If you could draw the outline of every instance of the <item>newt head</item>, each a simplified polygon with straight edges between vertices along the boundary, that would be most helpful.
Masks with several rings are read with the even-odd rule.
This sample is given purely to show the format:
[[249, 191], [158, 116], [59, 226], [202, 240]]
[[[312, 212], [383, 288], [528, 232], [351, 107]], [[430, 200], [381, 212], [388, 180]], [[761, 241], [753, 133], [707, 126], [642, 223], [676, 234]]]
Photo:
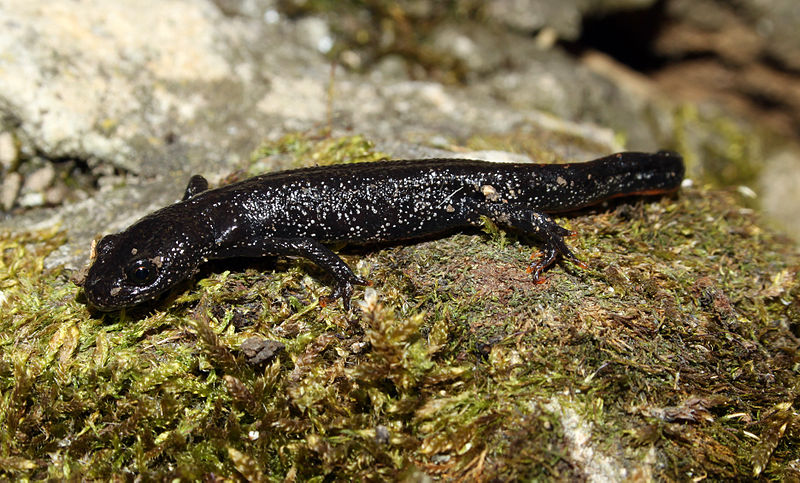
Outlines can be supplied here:
[[83, 282], [83, 288], [88, 302], [99, 310], [110, 311], [132, 306], [155, 298], [194, 273], [197, 267], [204, 259], [202, 237], [203, 233], [192, 219], [184, 220], [168, 212], [169, 207], [143, 218], [122, 232], [105, 236], [94, 246], [94, 257]]

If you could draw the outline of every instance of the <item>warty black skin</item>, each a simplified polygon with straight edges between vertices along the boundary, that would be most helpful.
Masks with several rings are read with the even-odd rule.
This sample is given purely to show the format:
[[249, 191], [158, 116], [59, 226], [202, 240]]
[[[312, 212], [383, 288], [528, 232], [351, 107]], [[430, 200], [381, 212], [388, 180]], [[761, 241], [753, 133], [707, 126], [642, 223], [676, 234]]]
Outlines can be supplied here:
[[88, 303], [107, 312], [151, 300], [195, 273], [199, 265], [210, 259], [283, 255], [306, 257], [330, 273], [336, 283], [330, 296], [321, 298], [323, 304], [341, 298], [347, 308], [354, 286], [368, 283], [353, 273], [344, 261], [323, 244], [330, 242], [366, 243], [408, 240], [482, 224], [481, 216], [541, 240], [545, 256], [530, 266], [534, 281], [560, 255], [582, 266], [562, 240], [571, 232], [557, 225], [546, 213], [571, 211], [618, 196], [667, 193], [678, 189], [685, 173], [681, 155], [669, 152], [649, 153], [623, 152], [585, 163], [550, 165], [519, 163], [498, 163], [460, 159], [436, 159], [392, 161], [315, 167], [267, 174], [211, 190], [203, 176], [192, 176], [183, 200], [146, 216], [121, 233], [105, 236], [97, 243], [93, 260], [83, 284]]

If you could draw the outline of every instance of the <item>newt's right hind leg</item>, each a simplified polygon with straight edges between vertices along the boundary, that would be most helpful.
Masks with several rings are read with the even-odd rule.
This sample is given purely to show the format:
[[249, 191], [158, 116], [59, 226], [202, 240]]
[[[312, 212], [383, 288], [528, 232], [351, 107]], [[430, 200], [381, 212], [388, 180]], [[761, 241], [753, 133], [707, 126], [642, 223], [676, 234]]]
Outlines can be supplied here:
[[587, 268], [587, 265], [576, 257], [565, 243], [564, 237], [574, 235], [571, 231], [560, 226], [556, 223], [546, 214], [532, 209], [526, 206], [500, 203], [489, 205], [483, 214], [487, 215], [493, 222], [510, 227], [535, 238], [543, 243], [542, 254], [536, 261], [531, 263], [527, 270], [532, 275], [535, 282], [540, 283], [545, 281], [540, 277], [544, 270], [555, 262], [559, 255], [581, 268]]

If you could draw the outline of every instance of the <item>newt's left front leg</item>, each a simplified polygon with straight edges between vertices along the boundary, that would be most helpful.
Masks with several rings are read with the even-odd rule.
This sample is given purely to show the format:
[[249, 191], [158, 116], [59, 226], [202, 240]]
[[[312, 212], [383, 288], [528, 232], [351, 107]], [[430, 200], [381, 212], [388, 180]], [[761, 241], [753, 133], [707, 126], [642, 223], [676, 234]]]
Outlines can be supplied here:
[[294, 238], [292, 239], [285, 239], [269, 240], [269, 254], [301, 256], [310, 260], [326, 271], [333, 277], [335, 282], [333, 290], [330, 295], [319, 297], [321, 307], [341, 299], [345, 309], [349, 310], [354, 285], [370, 285], [367, 280], [356, 275], [342, 259], [328, 248], [312, 238]]

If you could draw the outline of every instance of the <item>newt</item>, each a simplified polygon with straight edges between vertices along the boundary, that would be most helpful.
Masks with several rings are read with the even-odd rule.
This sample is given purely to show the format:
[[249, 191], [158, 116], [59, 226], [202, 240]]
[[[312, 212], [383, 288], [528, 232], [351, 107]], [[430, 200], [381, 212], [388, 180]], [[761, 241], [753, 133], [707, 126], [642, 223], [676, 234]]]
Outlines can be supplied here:
[[340, 242], [359, 244], [402, 242], [482, 225], [482, 217], [536, 239], [542, 244], [543, 256], [528, 266], [534, 282], [541, 281], [542, 272], [560, 256], [584, 268], [563, 239], [572, 233], [554, 222], [550, 214], [573, 211], [619, 196], [666, 194], [679, 189], [685, 170], [681, 155], [663, 150], [657, 153], [622, 152], [588, 162], [561, 164], [501, 163], [462, 159], [432, 159], [387, 161], [315, 167], [264, 174], [212, 190], [201, 175], [191, 177], [182, 200], [141, 218], [121, 233], [106, 235], [94, 246], [92, 262], [82, 283], [87, 302], [101, 311], [111, 311], [150, 301], [197, 272], [199, 266], [209, 260], [233, 257], [292, 256], [305, 257], [329, 273], [334, 281], [332, 293], [319, 299], [322, 305], [341, 299], [348, 309], [354, 286], [368, 284], [325, 244]]

